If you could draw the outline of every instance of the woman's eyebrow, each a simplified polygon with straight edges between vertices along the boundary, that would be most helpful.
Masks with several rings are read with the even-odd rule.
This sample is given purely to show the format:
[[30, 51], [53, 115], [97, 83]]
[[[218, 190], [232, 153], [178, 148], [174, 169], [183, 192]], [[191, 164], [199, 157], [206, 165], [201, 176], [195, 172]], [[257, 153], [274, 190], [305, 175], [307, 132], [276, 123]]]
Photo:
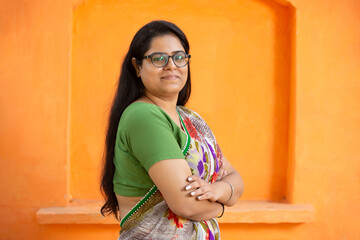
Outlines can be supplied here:
[[[185, 51], [183, 50], [175, 50], [177, 51], [173, 51], [170, 53], [175, 54], [180, 52], [184, 52], [185, 54]], [[156, 54], [154, 53], [159, 54], [168, 54], [164, 52], [160, 52], [156, 51], [158, 52], [154, 52], [150, 54]]]
[[171, 52], [174, 54], [174, 53], [185, 52], [184, 50], [179, 50]]

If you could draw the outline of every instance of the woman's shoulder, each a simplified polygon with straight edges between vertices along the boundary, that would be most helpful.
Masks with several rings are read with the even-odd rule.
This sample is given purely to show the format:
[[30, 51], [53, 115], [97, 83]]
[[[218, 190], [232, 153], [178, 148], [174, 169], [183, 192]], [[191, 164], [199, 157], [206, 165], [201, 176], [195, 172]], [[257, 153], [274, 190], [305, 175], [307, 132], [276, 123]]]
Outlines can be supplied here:
[[159, 107], [153, 104], [145, 102], [133, 102], [124, 110], [123, 114], [138, 114], [152, 112], [157, 111]]
[[162, 110], [162, 109], [155, 105], [150, 103], [142, 102], [134, 102], [127, 107], [122, 114], [120, 122], [124, 124], [131, 123], [139, 124], [139, 123], [151, 120], [152, 119], [158, 119], [162, 120], [167, 121], [167, 116]]

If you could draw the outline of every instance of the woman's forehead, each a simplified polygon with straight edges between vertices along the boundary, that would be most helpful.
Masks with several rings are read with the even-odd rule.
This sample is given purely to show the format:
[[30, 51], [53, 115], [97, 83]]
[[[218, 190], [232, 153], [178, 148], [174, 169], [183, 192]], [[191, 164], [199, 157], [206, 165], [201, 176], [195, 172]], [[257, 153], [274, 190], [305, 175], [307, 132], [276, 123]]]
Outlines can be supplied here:
[[150, 47], [147, 53], [160, 52], [170, 54], [181, 51], [185, 51], [179, 39], [176, 35], [172, 34], [167, 34], [165, 35], [157, 36], [152, 39], [151, 42]]

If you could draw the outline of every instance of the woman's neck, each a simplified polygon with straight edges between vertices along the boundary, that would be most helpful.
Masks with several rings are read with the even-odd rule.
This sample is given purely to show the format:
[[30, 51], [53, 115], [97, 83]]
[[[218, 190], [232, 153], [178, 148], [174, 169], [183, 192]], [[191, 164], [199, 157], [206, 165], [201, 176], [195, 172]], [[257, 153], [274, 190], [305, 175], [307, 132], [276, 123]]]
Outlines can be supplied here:
[[176, 124], [180, 127], [181, 127], [179, 116], [176, 109], [177, 99], [178, 98], [171, 100], [165, 99], [165, 100], [152, 95], [148, 96], [147, 94], [143, 94], [145, 95], [138, 100], [139, 101], [141, 101], [153, 104], [159, 107], [169, 115]]
[[174, 117], [172, 116], [177, 116], [176, 106], [177, 102], [177, 98], [171, 99], [172, 100], [167, 99], [163, 99], [155, 96], [144, 94], [144, 95], [143, 99], [140, 98], [140, 100], [145, 100], [146, 101], [155, 105], [156, 105], [166, 112], [169, 116]]

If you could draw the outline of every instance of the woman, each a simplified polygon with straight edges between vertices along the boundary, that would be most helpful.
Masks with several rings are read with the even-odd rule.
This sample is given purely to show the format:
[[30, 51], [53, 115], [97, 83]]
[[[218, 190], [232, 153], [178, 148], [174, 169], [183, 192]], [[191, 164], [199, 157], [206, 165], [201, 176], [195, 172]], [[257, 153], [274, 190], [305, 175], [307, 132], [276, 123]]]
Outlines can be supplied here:
[[185, 35], [176, 25], [165, 21], [153, 21], [141, 28], [134, 37], [123, 63], [118, 88], [111, 111], [106, 141], [106, 153], [101, 185], [106, 202], [101, 210], [102, 215], [114, 213], [117, 219], [119, 210], [121, 220], [120, 239], [221, 239], [216, 217], [221, 217], [224, 212], [224, 205], [232, 207], [243, 193], [243, 183], [239, 174], [224, 157], [210, 129], [200, 116], [184, 106], [188, 100], [191, 92], [189, 56], [189, 45]]

